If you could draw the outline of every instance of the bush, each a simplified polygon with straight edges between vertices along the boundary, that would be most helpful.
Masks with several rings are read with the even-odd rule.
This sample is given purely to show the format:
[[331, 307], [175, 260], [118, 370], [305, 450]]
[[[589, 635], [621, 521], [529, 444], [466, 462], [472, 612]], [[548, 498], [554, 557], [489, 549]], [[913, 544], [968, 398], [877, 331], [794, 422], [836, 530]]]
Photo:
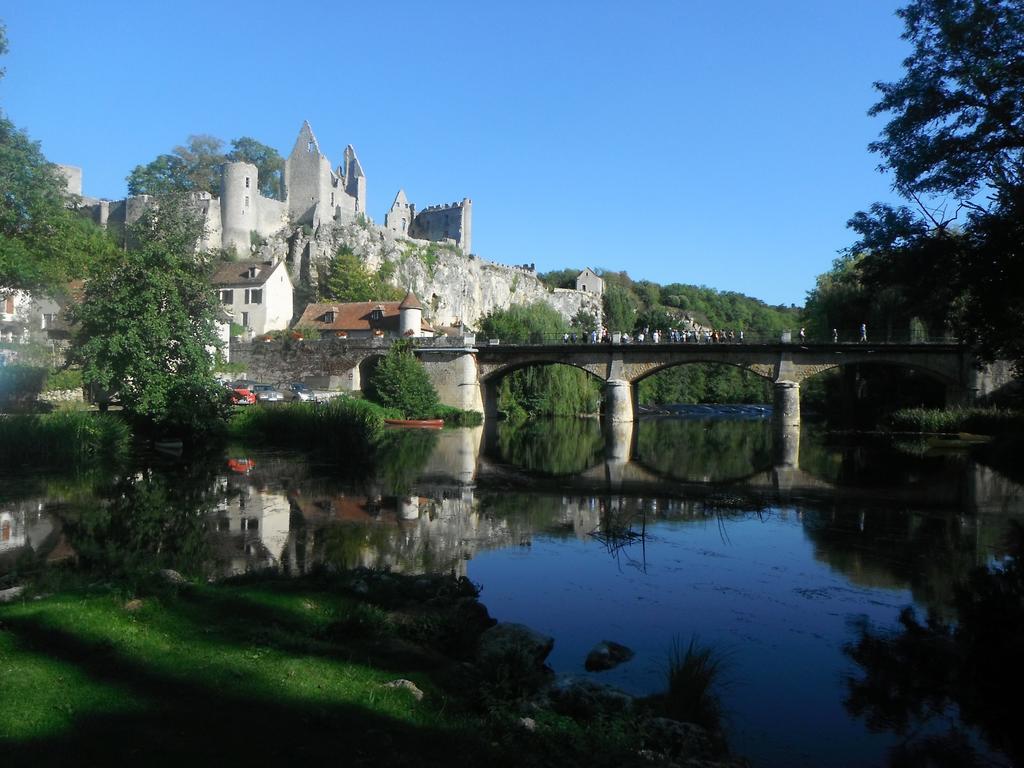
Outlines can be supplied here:
[[399, 341], [394, 344], [377, 366], [366, 388], [366, 396], [387, 408], [393, 408], [401, 411], [405, 418], [422, 419], [433, 417], [439, 406], [438, 396], [425, 370], [413, 353], [411, 343], [407, 341]]
[[477, 411], [465, 410], [443, 405], [439, 405], [435, 410], [432, 417], [444, 419], [446, 425], [450, 426], [467, 427], [478, 426], [483, 423], [483, 414]]
[[253, 407], [237, 410], [229, 423], [229, 434], [235, 438], [303, 449], [314, 449], [336, 458], [350, 460], [354, 457], [368, 458], [367, 446], [375, 440], [383, 428], [384, 412], [374, 404], [351, 398], [336, 398], [326, 403], [290, 403], [269, 407]]

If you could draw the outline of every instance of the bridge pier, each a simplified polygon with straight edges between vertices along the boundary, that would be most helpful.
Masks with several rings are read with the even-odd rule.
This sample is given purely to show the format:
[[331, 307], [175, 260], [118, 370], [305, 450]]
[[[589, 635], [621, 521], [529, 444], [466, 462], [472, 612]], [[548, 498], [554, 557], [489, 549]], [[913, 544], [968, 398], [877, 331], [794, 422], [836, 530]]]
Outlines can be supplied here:
[[617, 490], [621, 489], [624, 475], [633, 453], [633, 443], [635, 434], [633, 421], [606, 421], [603, 427], [605, 442], [605, 475], [610, 489]]
[[775, 381], [774, 386], [773, 419], [777, 427], [791, 427], [800, 425], [800, 394], [799, 383], [794, 381]]
[[618, 422], [636, 422], [636, 413], [631, 382], [620, 379], [610, 379], [606, 382], [605, 391], [605, 416], [606, 420], [613, 423]]

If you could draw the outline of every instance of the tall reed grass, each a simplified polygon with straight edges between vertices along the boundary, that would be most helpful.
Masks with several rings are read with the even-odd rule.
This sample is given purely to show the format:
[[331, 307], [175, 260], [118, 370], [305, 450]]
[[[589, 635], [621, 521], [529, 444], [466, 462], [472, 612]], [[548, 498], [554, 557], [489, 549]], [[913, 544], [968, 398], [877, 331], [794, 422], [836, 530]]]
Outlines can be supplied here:
[[692, 637], [684, 650], [678, 637], [674, 641], [669, 655], [668, 678], [668, 688], [663, 699], [665, 711], [670, 718], [699, 725], [713, 732], [721, 730], [723, 713], [717, 689], [722, 684], [723, 662], [722, 656], [711, 647], [700, 645], [696, 637]]
[[0, 459], [6, 467], [32, 465], [51, 467], [68, 467], [121, 459], [127, 456], [131, 446], [132, 432], [127, 423], [118, 414], [75, 411], [59, 411], [48, 414], [0, 415]]
[[895, 411], [888, 419], [888, 426], [895, 431], [934, 433], [957, 433], [961, 432], [991, 435], [1013, 433], [1024, 433], [1024, 413], [1015, 410], [992, 407], [954, 407], [944, 409], [910, 408]]

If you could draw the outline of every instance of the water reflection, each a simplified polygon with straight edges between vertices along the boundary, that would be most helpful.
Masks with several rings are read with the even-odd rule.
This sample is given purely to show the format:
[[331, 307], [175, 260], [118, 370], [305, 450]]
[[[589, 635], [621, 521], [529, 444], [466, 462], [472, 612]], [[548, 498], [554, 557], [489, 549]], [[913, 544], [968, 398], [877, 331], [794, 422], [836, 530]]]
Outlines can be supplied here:
[[[956, 586], [1006, 554], [1002, 538], [1010, 516], [1024, 517], [1022, 487], [963, 454], [908, 456], [881, 444], [836, 444], [810, 428], [794, 434], [774, 432], [768, 420], [652, 419], [603, 431], [596, 420], [565, 420], [428, 432], [394, 432], [371, 472], [350, 476], [343, 465], [318, 463], [316, 455], [255, 451], [236, 445], [214, 461], [141, 467], [123, 476], [82, 480], [41, 477], [0, 485], [0, 581], [56, 564], [129, 579], [149, 568], [170, 567], [195, 575], [223, 576], [271, 567], [292, 574], [360, 565], [411, 572], [452, 571], [483, 583], [485, 603], [501, 619], [527, 621], [559, 637], [553, 661], [558, 671], [575, 671], [590, 645], [608, 635], [639, 650], [637, 659], [606, 678], [638, 693], [662, 688], [661, 657], [673, 634], [697, 633], [737, 648], [737, 745], [760, 764], [785, 764], [794, 754], [807, 755], [806, 764], [828, 765], [838, 742], [853, 744], [861, 762], [876, 764], [892, 743], [864, 741], [864, 727], [842, 710], [844, 692], [837, 684], [850, 665], [840, 649], [851, 640], [850, 618], [865, 613], [875, 627], [891, 627], [905, 604], [948, 620], [959, 619]], [[815, 711], [817, 736], [796, 726], [780, 733], [772, 713], [799, 718]], [[767, 713], [756, 702], [774, 702]]]

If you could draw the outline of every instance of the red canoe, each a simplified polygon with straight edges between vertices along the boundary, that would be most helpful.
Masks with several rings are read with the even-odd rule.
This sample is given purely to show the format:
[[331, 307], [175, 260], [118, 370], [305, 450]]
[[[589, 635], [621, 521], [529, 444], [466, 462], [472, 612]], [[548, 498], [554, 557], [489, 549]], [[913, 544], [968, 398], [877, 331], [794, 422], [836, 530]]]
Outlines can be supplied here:
[[444, 423], [443, 419], [420, 420], [384, 419], [384, 423], [390, 426], [413, 428], [438, 429], [442, 428]]

